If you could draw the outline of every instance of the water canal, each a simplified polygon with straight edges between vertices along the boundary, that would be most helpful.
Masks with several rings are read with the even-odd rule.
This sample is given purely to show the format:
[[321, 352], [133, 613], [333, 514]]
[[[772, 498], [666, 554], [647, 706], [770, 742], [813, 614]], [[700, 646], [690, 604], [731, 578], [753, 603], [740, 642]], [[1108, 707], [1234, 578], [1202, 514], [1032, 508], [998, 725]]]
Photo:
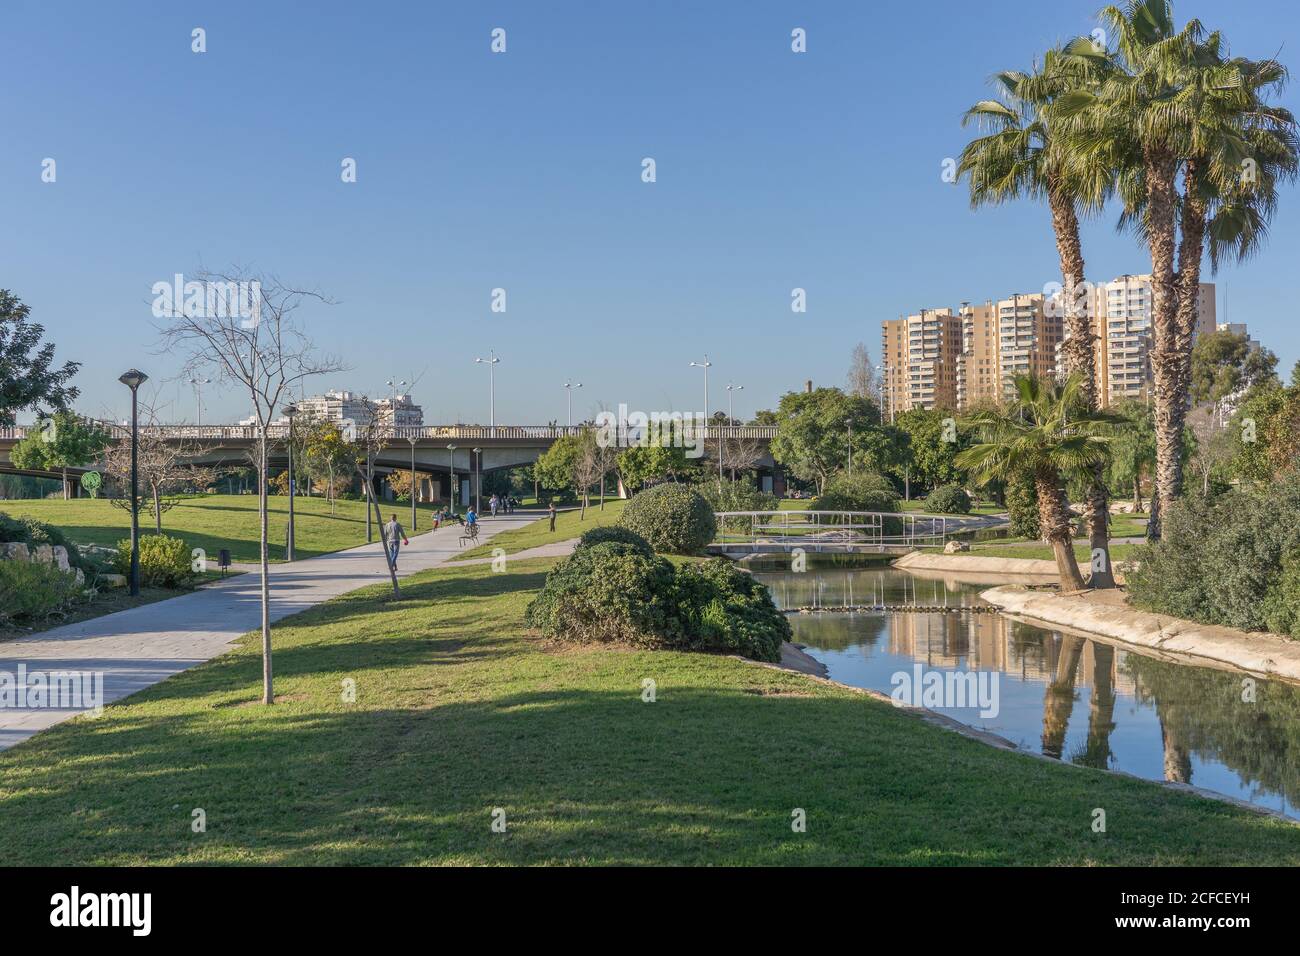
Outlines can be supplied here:
[[936, 671], [945, 675], [981, 672], [997, 684], [997, 713], [985, 717], [973, 699], [964, 706], [929, 706], [959, 721], [998, 734], [1022, 748], [1071, 763], [1126, 772], [1150, 779], [1188, 783], [1300, 818], [1300, 687], [1227, 671], [1172, 662], [989, 613], [961, 610], [982, 603], [978, 592], [993, 584], [964, 583], [936, 574], [914, 574], [891, 569], [809, 569], [802, 573], [757, 571], [781, 607], [862, 605], [940, 607], [942, 611], [793, 614], [794, 639], [827, 667], [833, 680], [889, 694], [904, 681], [894, 675]]

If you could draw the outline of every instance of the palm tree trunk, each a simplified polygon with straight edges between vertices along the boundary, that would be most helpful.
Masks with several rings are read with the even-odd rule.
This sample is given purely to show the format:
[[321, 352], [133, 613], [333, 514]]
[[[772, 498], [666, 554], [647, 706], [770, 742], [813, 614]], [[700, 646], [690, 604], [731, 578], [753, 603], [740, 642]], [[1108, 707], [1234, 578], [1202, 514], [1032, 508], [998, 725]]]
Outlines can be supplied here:
[[[1062, 188], [1049, 188], [1049, 203], [1062, 274], [1065, 334], [1062, 349], [1063, 366], [1067, 375], [1078, 375], [1081, 380], [1081, 391], [1088, 410], [1093, 412], [1099, 408], [1093, 321], [1088, 304], [1079, 302], [1085, 280], [1085, 266], [1074, 199]], [[1086, 497], [1086, 516], [1092, 556], [1091, 586], [1099, 589], [1115, 587], [1110, 559], [1108, 537], [1109, 519], [1109, 497], [1105, 482], [1104, 467], [1099, 463], [1093, 470]]]
[[1134, 475], [1133, 480], [1133, 501], [1134, 513], [1140, 513], [1142, 510], [1142, 504], [1140, 478], [1140, 472]]
[[1045, 690], [1042, 738], [1042, 753], [1059, 760], [1062, 756], [1069, 721], [1073, 707], [1078, 664], [1084, 640], [1078, 636], [1063, 635], [1055, 674]]
[[1175, 241], [1176, 159], [1169, 151], [1149, 146], [1144, 156], [1148, 195], [1147, 224], [1152, 263], [1152, 325], [1154, 344], [1150, 357], [1153, 381], [1154, 419], [1157, 458], [1152, 496], [1160, 502], [1153, 506], [1147, 532], [1150, 539], [1160, 538], [1160, 515], [1182, 490], [1182, 437], [1185, 418], [1185, 396], [1180, 390], [1182, 357], [1179, 350], [1178, 299], [1175, 275]]
[[1034, 479], [1038, 500], [1040, 532], [1052, 547], [1061, 580], [1060, 584], [1062, 591], [1081, 591], [1086, 587], [1073, 552], [1071, 513], [1057, 473], [1048, 467], [1036, 472]]

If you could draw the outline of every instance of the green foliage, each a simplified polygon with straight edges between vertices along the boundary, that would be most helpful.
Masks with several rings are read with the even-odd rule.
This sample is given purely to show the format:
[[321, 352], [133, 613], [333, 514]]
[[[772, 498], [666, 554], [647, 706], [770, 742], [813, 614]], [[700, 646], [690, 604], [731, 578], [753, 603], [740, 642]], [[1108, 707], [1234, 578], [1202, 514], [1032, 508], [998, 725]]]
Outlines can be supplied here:
[[1189, 619], [1250, 630], [1284, 627], [1290, 632], [1300, 607], [1295, 602], [1297, 583], [1296, 554], [1300, 549], [1300, 474], [1257, 491], [1238, 489], [1211, 498], [1192, 494], [1177, 501], [1166, 511], [1161, 541], [1139, 548], [1134, 555], [1140, 566], [1127, 575], [1130, 597], [1136, 606]]
[[1008, 510], [1010, 523], [1009, 534], [1013, 537], [1034, 540], [1041, 540], [1041, 532], [1037, 492], [1032, 473], [1020, 472], [1009, 477], [1006, 481], [1004, 496]]
[[548, 638], [579, 642], [616, 643], [655, 648], [731, 652], [766, 661], [779, 661], [781, 642], [790, 638], [789, 622], [774, 606], [766, 587], [721, 559], [676, 567], [665, 559], [649, 553], [634, 543], [606, 541], [580, 548], [551, 571], [541, 592], [527, 609], [526, 621]]
[[900, 479], [904, 473], [901, 464], [907, 465], [909, 478], [913, 488], [932, 489], [944, 484], [958, 483], [964, 480], [966, 474], [955, 465], [955, 456], [969, 444], [969, 440], [958, 431], [955, 419], [947, 412], [936, 409], [912, 408], [897, 415], [892, 426], [906, 438], [907, 456], [893, 471]]
[[852, 474], [845, 472], [837, 473], [827, 481], [823, 493], [812, 501], [811, 510], [832, 511], [895, 512], [899, 510], [899, 496], [889, 479], [875, 473], [864, 471], [856, 471]]
[[77, 388], [66, 385], [80, 368], [80, 363], [67, 362], [61, 367], [54, 367], [54, 344], [41, 342], [44, 332], [43, 326], [29, 322], [30, 309], [7, 289], [0, 289], [0, 406], [0, 427], [13, 426], [17, 412], [47, 403], [57, 409], [65, 409], [78, 393]]
[[1263, 610], [1264, 623], [1269, 630], [1275, 633], [1300, 639], [1300, 549], [1283, 556], [1280, 575], [1266, 593]]
[[653, 555], [654, 551], [645, 538], [633, 531], [616, 525], [610, 525], [592, 528], [585, 531], [580, 535], [576, 548], [581, 549], [608, 542], [615, 542], [627, 545], [647, 555]]
[[[166, 535], [151, 534], [140, 536], [140, 579], [143, 587], [178, 588], [187, 585], [195, 575], [191, 565], [190, 552], [183, 539]], [[114, 566], [118, 573], [130, 575], [131, 540], [127, 538], [119, 542]]]
[[619, 452], [617, 459], [617, 468], [625, 486], [630, 491], [637, 491], [650, 482], [669, 481], [698, 472], [698, 464], [687, 458], [685, 448], [668, 445], [647, 445], [627, 448]]
[[14, 518], [0, 511], [0, 543], [19, 542], [34, 546], [45, 544], [53, 546], [63, 546], [66, 550], [70, 566], [80, 568], [85, 571], [94, 570], [81, 555], [76, 545], [66, 538], [60, 528], [29, 517]]
[[535, 465], [535, 476], [545, 488], [555, 491], [573, 488], [575, 465], [583, 449], [583, 439], [575, 435], [565, 435], [555, 439], [550, 448], [539, 457]]
[[61, 410], [40, 422], [39, 426], [13, 447], [10, 460], [16, 467], [27, 470], [55, 471], [71, 467], [89, 464], [97, 459], [111, 440], [110, 434], [95, 422], [81, 418], [70, 411]]
[[716, 532], [716, 521], [713, 510], [703, 496], [688, 485], [677, 483], [664, 483], [637, 494], [627, 503], [619, 524], [642, 536], [658, 553], [697, 554], [713, 539]]
[[969, 514], [971, 507], [971, 499], [969, 495], [959, 484], [947, 484], [937, 488], [928, 495], [925, 500], [926, 510], [933, 513], [946, 514]]
[[1110, 410], [1124, 420], [1111, 444], [1111, 456], [1108, 468], [1108, 482], [1117, 494], [1125, 496], [1131, 494], [1135, 482], [1140, 484], [1143, 475], [1149, 475], [1154, 471], [1156, 460], [1156, 447], [1154, 421], [1151, 407], [1146, 402], [1134, 399], [1127, 399], [1112, 406]]
[[836, 471], [847, 466], [849, 454], [849, 436], [851, 430], [854, 466], [879, 470], [895, 462], [899, 445], [881, 426], [881, 416], [878, 408], [870, 399], [848, 395], [836, 388], [821, 388], [808, 392], [791, 392], [782, 396], [777, 411], [777, 420], [780, 430], [770, 447], [774, 458], [795, 478], [816, 483], [819, 490], [824, 490], [824, 484]]
[[[752, 477], [746, 476], [733, 481], [723, 481], [720, 488], [715, 476], [710, 476], [695, 483], [694, 487], [703, 496], [715, 513], [737, 511], [774, 511], [779, 509], [780, 503], [777, 496], [759, 491]], [[750, 526], [749, 518], [738, 517], [725, 520], [723, 526], [730, 530], [747, 530]]]
[[1278, 360], [1276, 354], [1265, 348], [1251, 349], [1248, 335], [1224, 330], [1208, 333], [1198, 336], [1191, 355], [1191, 393], [1194, 401], [1216, 403], [1240, 391], [1268, 383], [1277, 383], [1275, 370]]
[[84, 599], [84, 593], [73, 574], [61, 571], [56, 565], [33, 561], [5, 560], [0, 562], [0, 622], [38, 620], [59, 612]]
[[1230, 427], [1235, 452], [1231, 467], [1237, 476], [1258, 481], [1269, 481], [1294, 467], [1300, 459], [1300, 384], [1284, 388], [1267, 385], [1250, 393], [1234, 417]]

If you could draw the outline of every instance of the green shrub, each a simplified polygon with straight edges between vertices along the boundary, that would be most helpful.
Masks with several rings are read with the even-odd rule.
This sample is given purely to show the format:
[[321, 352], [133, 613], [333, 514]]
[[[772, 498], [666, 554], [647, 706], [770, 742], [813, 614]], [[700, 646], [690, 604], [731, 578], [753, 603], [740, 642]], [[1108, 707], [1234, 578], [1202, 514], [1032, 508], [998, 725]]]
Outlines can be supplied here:
[[716, 521], [713, 510], [703, 496], [689, 486], [677, 483], [664, 483], [638, 493], [627, 503], [620, 521], [620, 525], [639, 534], [659, 553], [697, 554], [712, 540], [716, 532]]
[[766, 587], [721, 559], [678, 567], [627, 542], [609, 541], [580, 548], [551, 571], [540, 593], [527, 609], [526, 622], [548, 638], [580, 642], [607, 642], [654, 648], [731, 652], [766, 661], [779, 661], [781, 642], [790, 638], [789, 623], [773, 604]]
[[38, 620], [62, 611], [83, 599], [84, 593], [73, 574], [61, 571], [56, 565], [20, 560], [0, 560], [0, 622]]
[[826, 482], [822, 494], [813, 500], [811, 510], [827, 511], [897, 512], [899, 508], [899, 495], [889, 480], [878, 474], [864, 471], [851, 474], [840, 472]]
[[64, 547], [67, 553], [69, 564], [85, 571], [94, 571], [93, 567], [83, 559], [76, 545], [67, 539], [59, 528], [28, 517], [16, 519], [4, 513], [0, 513], [0, 543], [21, 542], [33, 547], [45, 544]]
[[626, 528], [618, 526], [602, 526], [589, 529], [581, 535], [576, 547], [580, 549], [607, 542], [617, 542], [629, 545], [639, 550], [646, 555], [650, 555], [654, 553], [649, 543], [640, 535]]
[[[140, 536], [140, 580], [143, 587], [176, 588], [188, 585], [195, 574], [192, 569], [190, 551], [182, 539], [166, 535], [153, 534]], [[128, 538], [119, 541], [115, 567], [118, 573], [130, 575], [131, 543]]]
[[1300, 549], [1300, 473], [1257, 491], [1233, 490], [1216, 497], [1189, 494], [1173, 503], [1163, 514], [1162, 540], [1136, 549], [1133, 557], [1139, 565], [1125, 576], [1134, 606], [1180, 617], [1247, 630], [1281, 629], [1281, 633], [1293, 633], [1294, 616], [1299, 613], [1296, 554]]
[[969, 495], [959, 484], [947, 484], [934, 489], [925, 499], [926, 510], [932, 512], [940, 514], [968, 514], [971, 509], [971, 499]]
[[1011, 537], [1038, 541], [1041, 537], [1037, 494], [1032, 475], [1018, 475], [1007, 481], [1005, 489], [1005, 500], [1009, 515], [1009, 533]]
[[[708, 479], [697, 482], [694, 487], [705, 499], [716, 513], [721, 512], [754, 511], [777, 511], [780, 506], [779, 499], [774, 495], [759, 491], [751, 478], [743, 477], [733, 481], [724, 481], [720, 489], [715, 476], [710, 475]], [[725, 519], [723, 525], [727, 531], [748, 531], [751, 524], [750, 519], [742, 517]]]

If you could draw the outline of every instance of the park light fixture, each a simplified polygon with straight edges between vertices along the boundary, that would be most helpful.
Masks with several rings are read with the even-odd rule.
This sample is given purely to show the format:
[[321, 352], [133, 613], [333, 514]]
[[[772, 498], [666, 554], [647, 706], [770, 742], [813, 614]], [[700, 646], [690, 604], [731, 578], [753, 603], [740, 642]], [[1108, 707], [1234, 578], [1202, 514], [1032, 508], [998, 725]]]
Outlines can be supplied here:
[[568, 411], [567, 416], [567, 425], [572, 428], [572, 389], [584, 387], [582, 383], [573, 383], [566, 381], [563, 386], [566, 390]]
[[486, 364], [489, 370], [490, 382], [490, 420], [489, 425], [492, 430], [491, 434], [495, 437], [494, 382], [494, 366], [500, 362], [500, 358], [496, 357], [494, 351], [489, 352], [490, 357], [486, 359], [478, 357], [474, 360], [476, 364]]
[[138, 596], [140, 592], [139, 550], [139, 526], [138, 517], [139, 505], [138, 482], [138, 387], [149, 379], [146, 374], [133, 368], [119, 376], [119, 381], [130, 389], [132, 398], [131, 431], [131, 521], [130, 596]]

